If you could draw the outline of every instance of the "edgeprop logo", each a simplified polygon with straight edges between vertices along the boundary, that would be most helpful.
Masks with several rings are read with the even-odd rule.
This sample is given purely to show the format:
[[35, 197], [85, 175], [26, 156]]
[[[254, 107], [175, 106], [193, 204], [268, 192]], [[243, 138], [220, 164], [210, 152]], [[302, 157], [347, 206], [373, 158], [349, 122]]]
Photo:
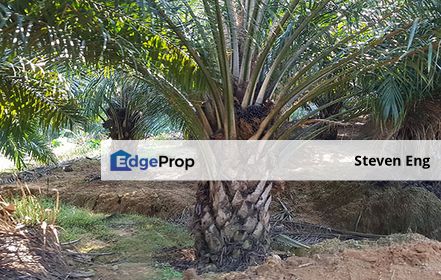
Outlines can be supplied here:
[[144, 157], [140, 157], [139, 155], [132, 156], [132, 155], [123, 150], [120, 150], [110, 155], [110, 171], [131, 171], [134, 169], [138, 169], [144, 171], [148, 170], [150, 168], [165, 167], [176, 168], [183, 168], [186, 170], [194, 166], [195, 162], [193, 158], [173, 158], [166, 156], [161, 156], [149, 158]]

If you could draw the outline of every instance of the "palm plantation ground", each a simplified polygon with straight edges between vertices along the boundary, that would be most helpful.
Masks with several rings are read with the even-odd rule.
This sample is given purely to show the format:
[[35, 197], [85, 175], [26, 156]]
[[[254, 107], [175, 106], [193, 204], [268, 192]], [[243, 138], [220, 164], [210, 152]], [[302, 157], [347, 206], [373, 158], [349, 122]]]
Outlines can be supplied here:
[[[283, 277], [302, 279], [315, 279], [325, 277], [336, 279], [370, 279], [382, 275], [390, 278], [392, 274], [397, 279], [414, 279], [419, 276], [437, 280], [440, 267], [439, 258], [441, 247], [439, 243], [414, 234], [385, 236], [388, 234], [402, 232], [417, 232], [441, 241], [441, 222], [438, 218], [441, 212], [441, 201], [434, 190], [429, 191], [429, 185], [387, 183], [325, 182], [291, 182], [278, 186], [274, 195], [275, 202], [271, 210], [273, 218], [272, 249], [274, 255], [261, 268], [255, 267], [243, 273], [223, 274], [205, 274], [197, 278], [195, 272], [187, 269], [196, 267], [196, 258], [191, 235], [191, 215], [197, 189], [197, 182], [103, 182], [96, 178], [99, 173], [99, 160], [85, 158], [67, 163], [73, 170], [66, 172], [60, 167], [28, 172], [21, 176], [30, 190], [42, 199], [48, 209], [53, 206], [54, 188], [58, 189], [62, 205], [57, 222], [65, 258], [68, 263], [65, 273], [97, 279], [181, 279], [185, 274], [192, 279], [281, 279]], [[2, 175], [1, 196], [12, 197], [11, 193], [21, 193], [19, 186], [8, 173]], [[281, 234], [290, 237], [311, 248], [300, 248], [280, 237]]]
[[[18, 169], [24, 169], [30, 160], [53, 164], [58, 160], [52, 150], [63, 129], [94, 135], [92, 143], [109, 137], [115, 140], [144, 139], [161, 132], [175, 132], [183, 139], [261, 140], [272, 139], [440, 139], [440, 21], [441, 7], [438, 1], [321, 0], [317, 1], [286, 0], [114, 1], [85, 0], [43, 1], [6, 0], [0, 3], [0, 152], [13, 161]], [[322, 206], [326, 201], [338, 208], [347, 206], [346, 220], [353, 224], [345, 230], [387, 234], [395, 232], [418, 231], [434, 239], [439, 235], [437, 186], [422, 182], [416, 190], [403, 183], [386, 189], [382, 182], [373, 184], [381, 190], [366, 193], [366, 188], [351, 186], [354, 198], [346, 201], [337, 188], [321, 193], [320, 185], [303, 197], [281, 182], [199, 182], [185, 191], [175, 183], [151, 184], [101, 183], [94, 163], [82, 173], [66, 176], [76, 166], [50, 170], [64, 174], [44, 176], [36, 181], [41, 190], [59, 189], [63, 199], [80, 206], [103, 212], [125, 212], [156, 215], [164, 209], [169, 212], [178, 211], [182, 217], [192, 216], [191, 231], [194, 241], [195, 267], [200, 271], [241, 270], [264, 261], [270, 254], [277, 220], [286, 227], [290, 221], [317, 212], [332, 213], [334, 209]], [[3, 202], [2, 214], [7, 221], [6, 228], [15, 223], [53, 225], [54, 218], [46, 213], [58, 213], [58, 203], [52, 211], [38, 210], [42, 216], [32, 214], [33, 223], [7, 202]], [[360, 121], [366, 130], [353, 132], [348, 129]], [[367, 197], [376, 198], [360, 208], [355, 202]], [[292, 196], [290, 205], [277, 200], [277, 195]], [[315, 208], [307, 203], [311, 195], [321, 201]], [[277, 207], [286, 212], [272, 217], [269, 210]], [[392, 214], [397, 209], [405, 216], [401, 220]], [[305, 212], [291, 209], [294, 205], [303, 205]], [[333, 219], [331, 214], [318, 223], [325, 224]], [[169, 184], [179, 194], [166, 190]], [[398, 207], [404, 201], [407, 207]], [[335, 222], [331, 226], [343, 226]]]

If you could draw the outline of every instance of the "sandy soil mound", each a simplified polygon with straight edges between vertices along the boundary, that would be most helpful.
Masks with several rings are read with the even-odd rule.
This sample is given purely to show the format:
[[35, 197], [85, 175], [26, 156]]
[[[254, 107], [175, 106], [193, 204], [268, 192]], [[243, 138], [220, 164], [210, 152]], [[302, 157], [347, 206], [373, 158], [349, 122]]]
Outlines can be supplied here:
[[331, 280], [354, 279], [360, 280], [369, 279], [398, 279], [402, 280], [427, 279], [441, 279], [441, 243], [422, 238], [405, 244], [396, 244], [388, 246], [376, 246], [360, 250], [354, 249], [342, 249], [341, 251], [334, 253], [315, 254], [308, 257], [290, 257], [283, 261], [279, 257], [275, 256], [271, 257], [266, 263], [260, 266], [250, 268], [243, 272], [236, 272], [213, 277], [211, 279], [237, 280], [252, 279], [259, 279], [263, 280], [276, 279], [299, 279], [306, 280], [327, 279]]

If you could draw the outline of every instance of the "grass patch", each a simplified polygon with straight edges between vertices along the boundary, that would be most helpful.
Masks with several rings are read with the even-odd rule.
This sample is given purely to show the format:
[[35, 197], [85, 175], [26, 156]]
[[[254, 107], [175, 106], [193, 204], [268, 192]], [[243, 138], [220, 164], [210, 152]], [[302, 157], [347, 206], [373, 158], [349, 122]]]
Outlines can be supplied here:
[[[189, 233], [184, 227], [166, 222], [158, 218], [127, 214], [119, 214], [109, 215], [94, 213], [89, 210], [62, 203], [51, 199], [32, 196], [23, 196], [23, 197], [10, 200], [15, 206], [14, 220], [28, 221], [27, 225], [38, 225], [41, 221], [54, 222], [59, 229], [60, 241], [65, 242], [81, 239], [75, 246], [81, 252], [114, 252], [115, 254], [100, 257], [100, 263], [112, 263], [116, 262], [135, 267], [133, 276], [139, 279], [166, 280], [181, 279], [183, 274], [167, 264], [159, 263], [153, 259], [154, 255], [166, 248], [181, 248], [193, 246], [193, 241]], [[140, 271], [136, 266], [147, 268], [146, 272]]]
[[182, 279], [183, 276], [181, 272], [175, 270], [173, 267], [169, 266], [164, 266], [158, 270], [157, 275], [158, 276], [152, 277], [154, 278], [150, 280], [165, 280]]
[[102, 214], [93, 213], [90, 211], [73, 206], [64, 204], [61, 208], [56, 222], [61, 229], [61, 239], [64, 241], [70, 241], [85, 237], [97, 239], [104, 241], [110, 241], [114, 236], [110, 230], [106, 225], [105, 219], [106, 215]]
[[18, 198], [14, 198], [11, 203], [15, 206], [15, 210], [13, 214], [13, 217], [16, 222], [30, 226], [38, 225], [44, 222], [51, 224], [55, 224], [59, 211], [59, 202], [51, 203], [50, 206], [42, 200], [30, 194], [23, 194], [23, 196]]
[[[60, 228], [60, 235], [62, 242], [66, 242], [78, 239], [104, 241], [110, 245], [105, 248], [106, 252], [110, 250], [126, 257], [132, 261], [143, 261], [157, 251], [163, 248], [174, 247], [188, 247], [193, 245], [192, 237], [184, 227], [166, 222], [158, 218], [144, 216], [133, 214], [117, 214], [110, 216], [99, 213], [94, 213], [89, 210], [62, 203], [57, 209], [56, 225]], [[44, 209], [54, 209], [57, 203], [49, 199], [40, 199], [33, 197], [32, 206], [40, 212], [44, 212]], [[28, 205], [30, 201], [26, 200], [18, 201], [16, 205]], [[24, 213], [32, 212], [27, 207], [26, 212], [20, 211]]]
[[50, 225], [54, 225], [56, 221], [60, 208], [59, 194], [56, 194], [56, 199], [49, 204], [45, 200], [33, 195], [26, 185], [21, 185], [21, 195], [10, 199], [4, 199], [0, 196], [0, 217], [4, 221], [8, 220], [11, 226], [23, 225], [30, 226], [36, 226], [45, 223]]
[[175, 247], [179, 248], [192, 246], [193, 242], [191, 236], [184, 227], [168, 223], [160, 219], [156, 218], [134, 215], [122, 214], [109, 219], [107, 223], [110, 228], [121, 235], [107, 250], [109, 249], [123, 256], [128, 260], [133, 262], [140, 261], [144, 261], [151, 258], [152, 254], [164, 248]]
[[[116, 254], [106, 257], [100, 257], [101, 262], [105, 262], [115, 258], [116, 255], [120, 261], [127, 263], [142, 263], [152, 268], [154, 275], [150, 275], [144, 279], [161, 280], [167, 280], [182, 279], [182, 273], [168, 265], [157, 263], [152, 259], [153, 255], [159, 252], [165, 248], [174, 247], [188, 247], [193, 245], [193, 241], [189, 233], [184, 227], [168, 223], [160, 219], [156, 218], [130, 214], [119, 214], [108, 217], [101, 214], [94, 214], [87, 210], [64, 205], [61, 209], [58, 221], [63, 226], [65, 230], [62, 235], [65, 239], [76, 239], [81, 237], [87, 242], [81, 242], [80, 251], [95, 252], [113, 252]], [[95, 240], [106, 240], [105, 246]]]

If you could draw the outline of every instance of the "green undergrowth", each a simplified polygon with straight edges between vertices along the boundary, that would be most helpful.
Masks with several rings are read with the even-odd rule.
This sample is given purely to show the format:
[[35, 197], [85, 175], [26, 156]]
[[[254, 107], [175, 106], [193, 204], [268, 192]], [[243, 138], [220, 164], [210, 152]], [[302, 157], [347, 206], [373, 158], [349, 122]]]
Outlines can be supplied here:
[[[63, 203], [61, 203], [56, 221], [60, 231], [60, 237], [62, 242], [67, 242], [87, 237], [102, 241], [115, 241], [112, 248], [119, 249], [126, 249], [127, 246], [134, 250], [141, 250], [153, 252], [162, 248], [175, 247], [187, 247], [192, 246], [192, 238], [186, 229], [182, 226], [170, 223], [158, 218], [152, 217], [148, 217], [136, 214], [110, 214], [95, 213], [89, 210]], [[45, 208], [49, 209], [53, 208], [54, 202], [45, 198], [42, 203]]]
[[105, 241], [109, 241], [113, 238], [113, 234], [107, 225], [105, 219], [106, 215], [98, 213], [92, 213], [91, 211], [69, 205], [62, 204], [57, 220], [57, 224], [59, 227], [61, 242], [67, 242], [79, 239], [95, 239]]
[[54, 202], [49, 203], [45, 200], [40, 199], [30, 194], [29, 190], [23, 189], [23, 194], [19, 197], [14, 198], [6, 202], [14, 205], [15, 210], [12, 212], [12, 216], [15, 222], [19, 224], [23, 224], [29, 226], [34, 226], [39, 225], [44, 222], [51, 224], [55, 223], [59, 213], [59, 203], [58, 199]]
[[36, 225], [42, 221], [55, 222], [62, 243], [75, 242], [75, 250], [86, 253], [112, 253], [114, 254], [97, 257], [100, 263], [124, 263], [139, 264], [145, 267], [149, 267], [156, 277], [149, 275], [146, 279], [164, 280], [169, 279], [182, 279], [182, 273], [177, 271], [167, 264], [159, 263], [154, 260], [154, 255], [167, 248], [183, 248], [192, 246], [193, 242], [189, 232], [183, 227], [157, 218], [131, 214], [110, 214], [95, 213], [89, 210], [64, 203], [60, 203], [50, 199], [28, 196], [11, 200], [17, 206], [15, 218], [21, 222], [28, 221], [28, 226]]
[[107, 224], [118, 236], [117, 240], [112, 244], [111, 250], [120, 254], [130, 261], [138, 262], [144, 260], [148, 257], [164, 248], [176, 247], [180, 248], [192, 246], [192, 240], [188, 232], [182, 227], [168, 223], [160, 219], [136, 215], [117, 215], [108, 219]]
[[100, 257], [100, 261], [105, 263], [108, 262], [122, 261], [128, 263], [144, 263], [152, 266], [152, 269], [155, 273], [155, 277], [150, 279], [164, 280], [169, 279], [182, 279], [182, 273], [165, 264], [159, 264], [155, 262], [153, 258], [155, 254], [161, 252], [163, 249], [172, 247], [179, 248], [189, 247], [193, 245], [192, 237], [184, 227], [169, 223], [158, 218], [148, 217], [131, 214], [119, 214], [109, 215], [94, 213], [87, 210], [64, 204], [61, 208], [57, 222], [61, 229], [61, 240], [65, 241], [81, 240], [77, 247], [80, 251], [87, 252], [98, 252], [115, 253], [109, 256], [104, 256]]

